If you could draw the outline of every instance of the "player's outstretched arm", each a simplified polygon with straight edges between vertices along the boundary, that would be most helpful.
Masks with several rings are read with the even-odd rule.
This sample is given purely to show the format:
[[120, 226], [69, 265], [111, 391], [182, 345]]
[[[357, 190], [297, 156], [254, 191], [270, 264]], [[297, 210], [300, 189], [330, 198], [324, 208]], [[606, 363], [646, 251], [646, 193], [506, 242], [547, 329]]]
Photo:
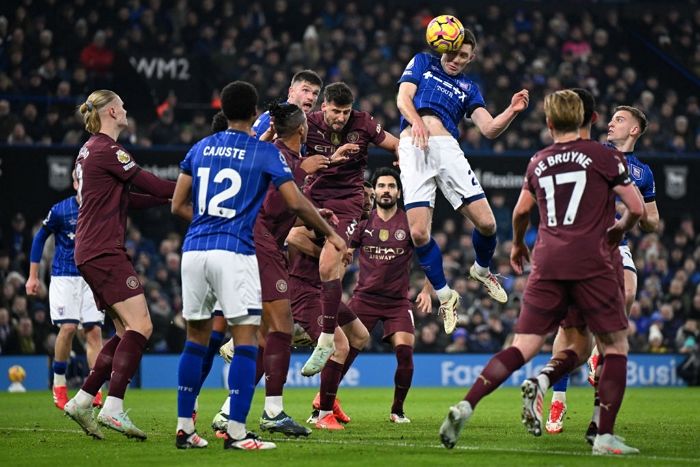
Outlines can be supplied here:
[[652, 201], [644, 204], [644, 213], [639, 221], [640, 227], [644, 232], [655, 232], [658, 228], [660, 220], [659, 213], [656, 201]]
[[188, 221], [191, 221], [193, 216], [193, 208], [190, 201], [192, 184], [192, 176], [184, 173], [180, 173], [177, 180], [171, 204], [171, 212], [176, 215]]
[[170, 200], [166, 198], [159, 198], [150, 195], [137, 193], [129, 192], [128, 196], [129, 198], [129, 208], [134, 209], [147, 209], [153, 207], [167, 204]]
[[492, 117], [486, 108], [480, 107], [474, 110], [471, 116], [472, 120], [476, 125], [484, 136], [490, 139], [494, 139], [504, 132], [517, 115], [528, 107], [529, 103], [529, 94], [528, 90], [524, 89], [512, 95], [511, 103], [506, 109], [495, 117]]
[[429, 131], [425, 126], [413, 103], [413, 99], [417, 90], [417, 85], [410, 82], [402, 82], [399, 87], [397, 98], [397, 105], [398, 109], [404, 118], [411, 124], [411, 128], [414, 146], [418, 147], [425, 151], [428, 147]]
[[34, 296], [38, 294], [41, 283], [39, 279], [39, 266], [45, 243], [51, 233], [46, 227], [42, 226], [34, 236], [30, 253], [30, 266], [29, 275], [25, 287], [27, 295]]
[[522, 189], [519, 198], [514, 209], [512, 221], [513, 227], [513, 241], [510, 258], [511, 265], [517, 274], [523, 274], [525, 261], [530, 261], [529, 252], [525, 244], [524, 239], [529, 221], [530, 214], [535, 205], [535, 200], [530, 190]]
[[644, 204], [635, 186], [631, 183], [626, 185], [617, 185], [613, 187], [613, 190], [627, 208], [620, 219], [615, 222], [615, 224], [608, 229], [608, 242], [612, 245], [618, 245], [625, 233], [629, 230], [637, 223], [644, 213]]
[[333, 229], [322, 217], [317, 210], [305, 196], [301, 192], [294, 182], [290, 180], [280, 185], [278, 189], [289, 209], [304, 221], [306, 225], [316, 230], [325, 235], [327, 239], [341, 254], [345, 254], [347, 247], [345, 241], [341, 239]]
[[175, 187], [175, 182], [162, 179], [147, 171], [142, 169], [130, 179], [131, 183], [145, 193], [162, 199], [172, 199]]

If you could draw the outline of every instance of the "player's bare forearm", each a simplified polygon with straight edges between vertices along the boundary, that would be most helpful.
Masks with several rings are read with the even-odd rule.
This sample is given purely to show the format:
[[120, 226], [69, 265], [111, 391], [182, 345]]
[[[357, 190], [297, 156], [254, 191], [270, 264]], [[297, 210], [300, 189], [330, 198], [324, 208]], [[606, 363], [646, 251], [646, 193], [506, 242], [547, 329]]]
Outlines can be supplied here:
[[512, 223], [513, 227], [513, 243], [524, 244], [524, 236], [528, 226], [530, 213], [534, 206], [535, 201], [532, 195], [529, 191], [525, 189], [521, 191], [519, 198], [513, 211]]
[[192, 176], [185, 173], [181, 173], [178, 178], [174, 192], [172, 196], [171, 208], [171, 212], [189, 222], [193, 217], [193, 207], [190, 201], [192, 182]]
[[479, 129], [483, 136], [490, 139], [494, 139], [501, 135], [508, 127], [512, 121], [516, 118], [517, 114], [509, 107], [495, 117], [492, 117], [486, 109], [482, 108], [476, 109], [472, 115], [472, 119]]
[[326, 236], [332, 236], [335, 232], [332, 227], [326, 222], [313, 205], [300, 191], [293, 181], [289, 181], [282, 184], [278, 189], [286, 203], [289, 210], [298, 216], [308, 226], [316, 230]]
[[658, 228], [660, 220], [658, 209], [655, 201], [644, 204], [644, 213], [640, 219], [639, 224], [641, 229], [645, 232], [655, 232]]
[[302, 226], [293, 228], [288, 235], [286, 241], [289, 246], [302, 253], [312, 257], [319, 257], [321, 252], [322, 248], [314, 243], [312, 239], [314, 235], [313, 231], [308, 230], [306, 227]]

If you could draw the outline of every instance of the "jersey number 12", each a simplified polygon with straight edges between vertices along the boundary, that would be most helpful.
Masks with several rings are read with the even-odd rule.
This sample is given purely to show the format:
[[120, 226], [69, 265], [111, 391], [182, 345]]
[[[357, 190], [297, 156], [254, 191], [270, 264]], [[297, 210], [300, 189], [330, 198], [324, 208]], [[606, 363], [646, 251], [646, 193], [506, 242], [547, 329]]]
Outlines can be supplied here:
[[233, 218], [237, 214], [235, 209], [223, 207], [223, 203], [232, 198], [240, 191], [242, 184], [242, 179], [238, 172], [230, 168], [226, 168], [217, 172], [213, 179], [214, 183], [218, 184], [228, 180], [230, 181], [230, 186], [214, 196], [207, 202], [207, 193], [209, 186], [210, 168], [206, 168], [200, 167], [197, 172], [197, 176], [200, 180], [198, 194], [198, 215], [206, 213], [212, 216], [228, 218]]

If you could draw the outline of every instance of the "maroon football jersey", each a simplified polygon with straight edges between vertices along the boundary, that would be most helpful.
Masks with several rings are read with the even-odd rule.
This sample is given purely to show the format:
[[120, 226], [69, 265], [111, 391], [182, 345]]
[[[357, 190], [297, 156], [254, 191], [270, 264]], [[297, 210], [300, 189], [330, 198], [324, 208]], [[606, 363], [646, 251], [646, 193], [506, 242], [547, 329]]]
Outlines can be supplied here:
[[330, 157], [341, 146], [347, 143], [353, 143], [359, 145], [359, 151], [347, 154], [350, 159], [340, 164], [332, 166], [318, 173], [310, 187], [310, 195], [316, 202], [321, 202], [327, 199], [337, 199], [359, 194], [361, 197], [363, 190], [364, 172], [367, 166], [368, 156], [368, 147], [370, 143], [379, 144], [385, 139], [386, 135], [379, 123], [368, 113], [353, 110], [345, 127], [339, 132], [335, 132], [325, 123], [322, 110], [308, 114], [308, 124], [309, 128], [306, 145], [309, 155], [321, 154]]
[[617, 151], [590, 140], [578, 140], [571, 142], [554, 144], [538, 152], [529, 162], [523, 187], [536, 196], [540, 217], [538, 233], [532, 257], [532, 275], [547, 280], [578, 280], [595, 276], [607, 270], [613, 270], [620, 260], [617, 247], [611, 249], [606, 240], [606, 230], [615, 223], [615, 195], [611, 188], [617, 185], [626, 185], [630, 183], [624, 156]]
[[76, 162], [76, 173], [79, 184], [78, 190], [82, 200], [79, 211], [75, 241], [75, 264], [80, 265], [93, 258], [106, 253], [119, 253], [125, 251], [124, 243], [129, 193], [129, 180], [141, 170], [132, 157], [122, 146], [105, 134], [99, 133], [90, 137], [80, 150]]
[[351, 246], [359, 249], [359, 278], [353, 294], [368, 294], [373, 300], [382, 299], [393, 301], [408, 298], [409, 279], [413, 255], [413, 247], [410, 237], [410, 231], [406, 214], [402, 209], [398, 209], [394, 216], [385, 222], [374, 209], [368, 219], [361, 221], [356, 230]]
[[[272, 182], [269, 187], [261, 209], [255, 223], [263, 223], [268, 231], [274, 236], [276, 242], [281, 249], [284, 245], [285, 240], [296, 221], [296, 215], [290, 212], [282, 196]], [[274, 144], [284, 156], [298, 186], [302, 185], [306, 174], [300, 167], [301, 161], [301, 157], [299, 153], [295, 152], [286, 146], [281, 140], [277, 140]]]
[[[321, 285], [321, 281], [319, 273], [319, 258], [313, 257], [298, 252], [291, 256], [290, 260], [289, 275], [297, 278], [312, 286], [320, 289]], [[324, 246], [325, 238], [313, 240], [318, 246]]]

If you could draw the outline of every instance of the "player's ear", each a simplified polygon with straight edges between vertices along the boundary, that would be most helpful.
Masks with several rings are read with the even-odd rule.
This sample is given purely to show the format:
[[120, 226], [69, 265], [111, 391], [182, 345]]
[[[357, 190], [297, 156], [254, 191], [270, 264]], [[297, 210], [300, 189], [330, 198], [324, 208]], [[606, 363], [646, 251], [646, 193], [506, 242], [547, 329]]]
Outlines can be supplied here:
[[593, 111], [591, 118], [591, 124], [595, 124], [598, 120], [599, 118], [599, 114], [595, 111]]

